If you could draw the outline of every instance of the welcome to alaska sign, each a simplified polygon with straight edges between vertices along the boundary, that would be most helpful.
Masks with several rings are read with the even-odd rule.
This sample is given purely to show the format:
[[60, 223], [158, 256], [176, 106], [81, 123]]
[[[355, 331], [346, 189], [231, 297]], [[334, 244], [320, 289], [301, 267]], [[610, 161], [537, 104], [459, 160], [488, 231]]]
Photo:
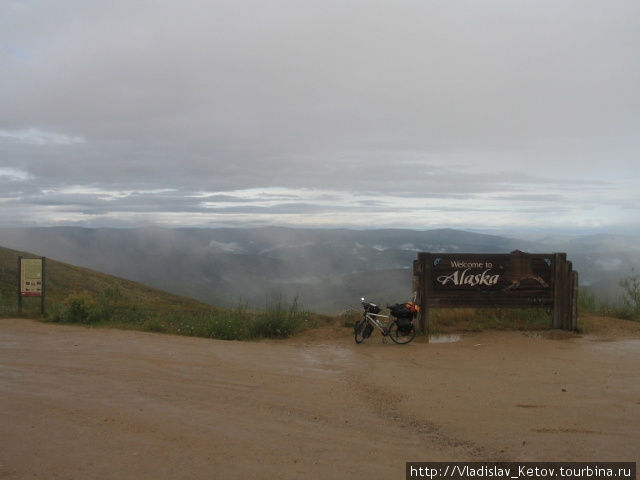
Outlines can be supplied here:
[[420, 328], [426, 333], [429, 329], [429, 308], [448, 307], [498, 307], [502, 306], [525, 307], [541, 306], [551, 308], [551, 327], [572, 330], [577, 329], [577, 293], [578, 279], [564, 253], [530, 254], [516, 250], [510, 254], [446, 253], [420, 253], [414, 264], [414, 289], [417, 294], [417, 301], [421, 306]]

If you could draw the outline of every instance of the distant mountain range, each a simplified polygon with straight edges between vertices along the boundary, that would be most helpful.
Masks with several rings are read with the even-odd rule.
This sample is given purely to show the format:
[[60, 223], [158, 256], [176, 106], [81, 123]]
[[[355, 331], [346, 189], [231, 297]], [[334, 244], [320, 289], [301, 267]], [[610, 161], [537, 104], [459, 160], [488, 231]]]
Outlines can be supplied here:
[[412, 281], [411, 266], [419, 251], [450, 252], [507, 253], [516, 249], [529, 252], [566, 252], [580, 275], [580, 283], [613, 300], [619, 295], [617, 284], [619, 279], [629, 274], [631, 266], [640, 266], [640, 237], [617, 235], [601, 235], [555, 238], [532, 241], [447, 229], [420, 231], [395, 229], [381, 230], [340, 230], [275, 228], [168, 229], [158, 228], [128, 229], [61, 227], [45, 228], [0, 228], [0, 245], [45, 256], [132, 280], [209, 303], [228, 306], [242, 302], [261, 308], [270, 297], [283, 295], [290, 299], [298, 295], [303, 307], [318, 311], [335, 312], [357, 306], [361, 295], [381, 303], [393, 303], [410, 298]]

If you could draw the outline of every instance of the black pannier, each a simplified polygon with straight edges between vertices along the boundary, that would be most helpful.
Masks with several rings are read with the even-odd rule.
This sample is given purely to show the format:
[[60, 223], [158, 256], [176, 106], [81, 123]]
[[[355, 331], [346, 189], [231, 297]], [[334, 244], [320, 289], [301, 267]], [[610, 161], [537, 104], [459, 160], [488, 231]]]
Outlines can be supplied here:
[[364, 329], [362, 335], [363, 338], [369, 338], [373, 330], [373, 326], [369, 323], [368, 322]]
[[409, 321], [413, 318], [414, 312], [405, 304], [396, 304], [389, 306], [390, 311], [393, 316], [399, 319], [408, 319]]
[[398, 330], [399, 332], [404, 334], [406, 333], [410, 333], [413, 326], [411, 317], [401, 317], [396, 320], [397, 327], [398, 325]]
[[366, 309], [367, 313], [376, 314], [378, 314], [380, 311], [380, 307], [377, 306], [377, 305], [370, 303], [368, 305], [367, 303]]

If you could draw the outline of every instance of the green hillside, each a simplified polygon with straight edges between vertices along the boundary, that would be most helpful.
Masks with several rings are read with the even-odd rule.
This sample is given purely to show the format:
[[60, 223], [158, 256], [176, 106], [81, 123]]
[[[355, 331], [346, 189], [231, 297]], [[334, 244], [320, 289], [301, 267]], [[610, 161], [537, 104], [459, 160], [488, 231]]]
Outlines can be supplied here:
[[[285, 337], [317, 323], [318, 316], [299, 309], [295, 301], [291, 305], [280, 299], [268, 302], [264, 311], [251, 311], [241, 305], [236, 308], [219, 308], [131, 281], [46, 258], [46, 312], [45, 321], [136, 329], [150, 331], [228, 339], [241, 339], [261, 337]], [[17, 316], [17, 284], [18, 256], [37, 256], [32, 254], [0, 247], [0, 317]], [[40, 298], [23, 298], [23, 316], [40, 317]]]
[[[98, 296], [104, 292], [118, 290], [121, 296], [139, 305], [143, 305], [153, 311], [163, 312], [176, 309], [192, 312], [198, 312], [209, 311], [212, 307], [192, 299], [172, 294], [131, 281], [53, 260], [46, 259], [46, 293], [47, 305], [55, 305], [63, 301], [73, 294], [86, 294], [90, 296]], [[18, 256], [37, 256], [27, 252], [22, 252], [0, 247], [0, 313], [4, 316], [17, 312], [17, 282]], [[33, 298], [23, 298], [23, 310], [27, 313], [39, 312], [40, 300]]]

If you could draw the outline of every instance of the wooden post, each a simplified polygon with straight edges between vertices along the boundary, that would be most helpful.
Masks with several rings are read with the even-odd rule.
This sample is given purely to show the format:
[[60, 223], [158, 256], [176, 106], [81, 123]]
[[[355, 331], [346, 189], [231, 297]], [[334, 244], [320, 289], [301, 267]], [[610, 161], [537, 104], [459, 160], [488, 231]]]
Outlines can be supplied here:
[[417, 279], [416, 286], [417, 297], [416, 302], [420, 306], [420, 311], [418, 319], [418, 329], [425, 335], [429, 335], [429, 319], [428, 296], [427, 286], [430, 280], [430, 270], [427, 272], [427, 264], [428, 254], [421, 251], [418, 255], [418, 260], [414, 264], [414, 279]]
[[45, 298], [46, 292], [45, 269], [46, 257], [42, 257], [41, 281], [41, 315], [44, 316], [45, 312]]
[[572, 320], [572, 304], [573, 294], [572, 271], [572, 262], [568, 261], [566, 263], [565, 276], [566, 288], [564, 294], [564, 316], [561, 329], [565, 330], [571, 330]]
[[412, 286], [412, 290], [414, 295], [413, 301], [418, 305], [420, 304], [420, 283], [419, 264], [418, 260], [414, 260], [412, 264], [413, 268]]
[[578, 306], [579, 284], [579, 277], [577, 271], [571, 271], [572, 288], [571, 309], [571, 322], [570, 329], [573, 331], [577, 331], [578, 327]]
[[22, 314], [22, 305], [21, 284], [21, 274], [22, 256], [18, 256], [18, 262], [17, 283], [18, 307], [18, 314]]
[[424, 308], [423, 323], [423, 331], [426, 336], [429, 336], [431, 331], [431, 323], [429, 302], [431, 298], [432, 278], [432, 265], [433, 257], [431, 254], [427, 254], [422, 258], [423, 282], [423, 304], [421, 308]]
[[418, 254], [418, 259], [413, 262], [413, 288], [416, 295], [415, 302], [419, 309], [417, 317], [417, 327], [418, 331], [424, 333], [422, 329], [423, 321], [423, 317], [424, 313], [422, 307], [424, 302], [423, 293], [423, 275], [424, 275], [422, 267], [421, 254]]
[[566, 315], [565, 307], [567, 287], [567, 276], [566, 253], [554, 253], [554, 282], [553, 301], [552, 328], [559, 329], [563, 327], [564, 319]]

